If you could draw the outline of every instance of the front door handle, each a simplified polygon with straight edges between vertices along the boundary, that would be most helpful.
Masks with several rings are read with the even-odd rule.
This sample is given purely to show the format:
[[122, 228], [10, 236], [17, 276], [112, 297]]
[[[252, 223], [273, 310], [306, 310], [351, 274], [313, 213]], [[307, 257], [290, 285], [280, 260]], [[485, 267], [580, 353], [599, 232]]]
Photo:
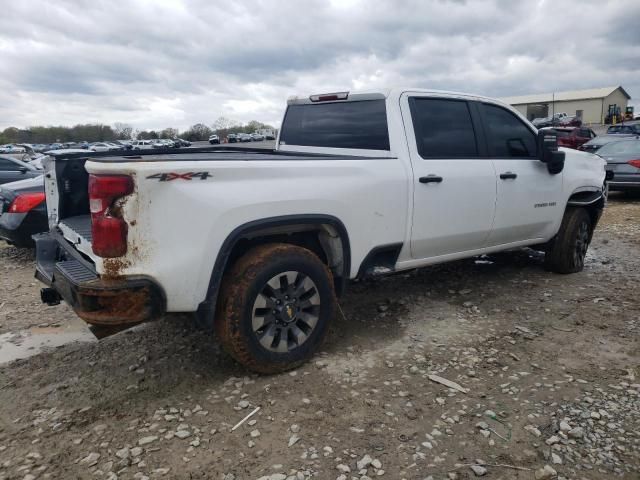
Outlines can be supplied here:
[[431, 174], [430, 175], [422, 177], [419, 178], [419, 182], [424, 184], [429, 183], [441, 183], [444, 179], [440, 176], [438, 176]]
[[500, 174], [500, 178], [504, 180], [509, 179], [516, 179], [518, 175], [512, 172], [505, 172]]

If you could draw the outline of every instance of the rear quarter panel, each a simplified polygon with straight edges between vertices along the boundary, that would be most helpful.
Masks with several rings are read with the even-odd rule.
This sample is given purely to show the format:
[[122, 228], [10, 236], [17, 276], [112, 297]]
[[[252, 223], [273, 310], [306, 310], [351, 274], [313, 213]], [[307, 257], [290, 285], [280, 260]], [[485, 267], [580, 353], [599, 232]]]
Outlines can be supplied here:
[[[144, 275], [157, 281], [167, 293], [167, 311], [194, 311], [204, 299], [218, 252], [225, 239], [237, 227], [252, 221], [273, 217], [297, 214], [321, 214], [335, 216], [346, 226], [351, 246], [351, 276], [355, 276], [362, 259], [375, 246], [404, 241], [408, 209], [406, 192], [409, 176], [400, 160], [379, 158], [360, 160], [195, 161], [119, 163], [86, 162], [88, 173], [99, 174], [113, 173], [133, 175], [136, 191], [123, 203], [123, 215], [129, 226], [129, 247], [127, 255], [119, 259], [95, 262], [99, 274], [116, 269], [120, 275]], [[160, 181], [152, 175], [169, 172], [181, 174], [192, 172], [209, 172], [207, 179]]]

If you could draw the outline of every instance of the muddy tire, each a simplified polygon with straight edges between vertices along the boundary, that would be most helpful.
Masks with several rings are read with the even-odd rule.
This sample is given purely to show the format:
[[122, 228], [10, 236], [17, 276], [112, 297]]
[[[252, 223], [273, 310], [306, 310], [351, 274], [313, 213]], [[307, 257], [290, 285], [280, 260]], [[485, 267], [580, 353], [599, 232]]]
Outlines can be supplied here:
[[334, 317], [337, 304], [331, 271], [312, 251], [294, 245], [275, 243], [255, 247], [239, 258], [225, 275], [220, 292], [214, 325], [218, 337], [224, 349], [237, 361], [252, 370], [261, 373], [276, 373], [295, 368], [310, 358], [324, 340], [330, 320]]
[[556, 237], [547, 248], [545, 256], [545, 268], [550, 271], [563, 274], [575, 273], [583, 270], [585, 257], [592, 235], [592, 223], [589, 213], [583, 208], [577, 208], [569, 207], [565, 212], [560, 229]]

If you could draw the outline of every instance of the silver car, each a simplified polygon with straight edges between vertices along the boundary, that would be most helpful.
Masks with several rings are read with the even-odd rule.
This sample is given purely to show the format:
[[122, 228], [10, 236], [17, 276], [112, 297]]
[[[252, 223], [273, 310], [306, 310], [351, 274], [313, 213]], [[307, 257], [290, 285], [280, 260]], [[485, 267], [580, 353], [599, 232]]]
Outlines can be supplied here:
[[613, 172], [613, 177], [608, 183], [610, 190], [636, 190], [640, 189], [640, 139], [638, 137], [619, 141], [611, 142], [605, 145], [598, 150], [597, 154], [607, 161], [606, 170]]
[[636, 138], [633, 136], [616, 134], [614, 135], [600, 135], [581, 145], [578, 149], [590, 153], [597, 153], [603, 146], [608, 144], [612, 142], [615, 142], [631, 138]]

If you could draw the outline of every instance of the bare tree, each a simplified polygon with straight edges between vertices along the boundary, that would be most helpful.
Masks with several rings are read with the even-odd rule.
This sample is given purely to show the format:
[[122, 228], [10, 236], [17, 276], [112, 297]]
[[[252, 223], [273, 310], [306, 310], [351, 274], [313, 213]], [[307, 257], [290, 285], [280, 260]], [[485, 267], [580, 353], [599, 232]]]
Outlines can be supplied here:
[[219, 131], [228, 130], [240, 126], [240, 123], [234, 120], [221, 116], [214, 122], [213, 127], [214, 131]]
[[163, 138], [173, 139], [179, 136], [179, 130], [175, 128], [167, 127], [169, 128], [166, 128], [160, 132], [160, 137]]
[[114, 132], [117, 139], [128, 140], [133, 139], [133, 127], [127, 123], [116, 122], [113, 127]]

